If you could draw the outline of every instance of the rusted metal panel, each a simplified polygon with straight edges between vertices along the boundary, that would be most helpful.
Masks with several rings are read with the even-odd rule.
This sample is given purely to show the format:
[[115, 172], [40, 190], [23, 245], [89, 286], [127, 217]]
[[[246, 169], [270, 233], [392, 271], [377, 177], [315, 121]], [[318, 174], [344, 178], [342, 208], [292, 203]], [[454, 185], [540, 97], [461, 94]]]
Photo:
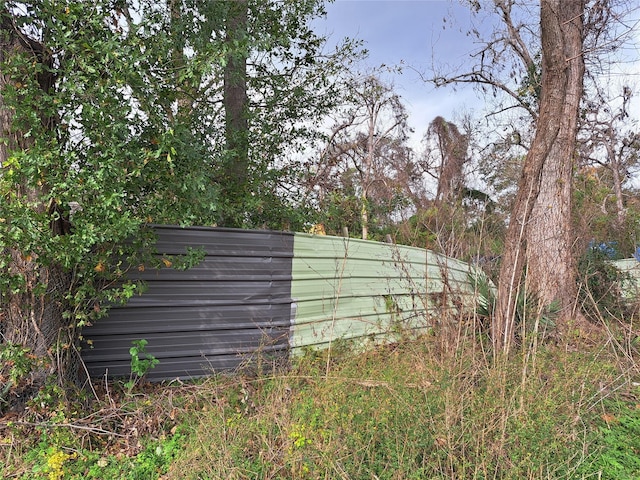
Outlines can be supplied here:
[[474, 290], [469, 280], [470, 267], [465, 263], [423, 249], [354, 239], [296, 233], [294, 248], [292, 294], [295, 307], [291, 341], [292, 348], [311, 347], [324, 347], [337, 339], [390, 340], [397, 334], [423, 330], [431, 325], [433, 317], [442, 315], [454, 309], [470, 308], [474, 301]]
[[123, 377], [129, 375], [130, 356], [129, 351], [133, 341], [143, 339], [149, 341], [145, 349], [161, 362], [147, 374], [150, 380], [199, 377], [218, 371], [236, 368], [257, 352], [270, 356], [287, 356], [291, 309], [291, 265], [293, 250], [293, 234], [280, 232], [206, 228], [187, 228], [158, 226], [154, 228], [158, 238], [156, 246], [160, 256], [185, 254], [187, 248], [203, 248], [205, 255], [204, 260], [194, 267], [184, 271], [169, 268], [133, 270], [132, 277], [143, 280], [147, 286], [144, 294], [134, 297], [123, 307], [112, 308], [108, 317], [83, 330], [83, 337], [93, 343], [93, 348], [83, 347], [83, 358], [91, 376]]

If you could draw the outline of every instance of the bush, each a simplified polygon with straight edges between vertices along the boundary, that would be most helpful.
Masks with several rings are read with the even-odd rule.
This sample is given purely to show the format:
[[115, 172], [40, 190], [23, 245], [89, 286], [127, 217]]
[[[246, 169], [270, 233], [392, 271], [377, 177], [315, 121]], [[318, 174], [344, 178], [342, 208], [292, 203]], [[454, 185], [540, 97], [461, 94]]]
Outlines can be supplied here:
[[607, 250], [597, 247], [590, 247], [584, 255], [579, 259], [578, 266], [580, 290], [579, 300], [586, 315], [593, 321], [610, 318], [623, 319], [628, 317], [632, 313], [630, 304], [625, 299], [621, 289], [624, 282], [631, 280], [629, 274], [620, 271], [611, 261], [611, 257]]

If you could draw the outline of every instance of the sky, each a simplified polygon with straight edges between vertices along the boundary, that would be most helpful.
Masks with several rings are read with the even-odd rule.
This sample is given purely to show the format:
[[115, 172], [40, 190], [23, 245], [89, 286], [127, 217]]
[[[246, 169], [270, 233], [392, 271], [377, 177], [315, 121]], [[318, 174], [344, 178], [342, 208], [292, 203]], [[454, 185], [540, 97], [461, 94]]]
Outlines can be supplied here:
[[[417, 72], [430, 73], [433, 66], [448, 67], [449, 71], [470, 62], [469, 54], [479, 47], [467, 33], [471, 25], [472, 15], [468, 7], [455, 0], [337, 0], [326, 4], [327, 18], [315, 22], [317, 33], [329, 36], [329, 45], [345, 37], [363, 40], [365, 48], [369, 50], [368, 64], [372, 66], [384, 64], [388, 66], [403, 65], [403, 73], [392, 78], [397, 93], [402, 97], [410, 115], [410, 125], [415, 131], [410, 141], [412, 146], [417, 147], [430, 122], [437, 116], [442, 116], [447, 120], [456, 122], [464, 113], [481, 114], [485, 103], [470, 85], [466, 87], [437, 89], [422, 80]], [[636, 78], [640, 76], [640, 51], [637, 47], [640, 42], [640, 29], [636, 29], [638, 41], [631, 54], [638, 62], [631, 68]], [[490, 30], [491, 24], [476, 22], [476, 28]], [[636, 101], [640, 95], [638, 91], [635, 95]]]
[[316, 32], [328, 36], [330, 45], [345, 37], [363, 40], [369, 55], [366, 63], [371, 66], [385, 65], [389, 66], [402, 65], [402, 74], [389, 77], [410, 113], [410, 125], [415, 131], [411, 139], [411, 144], [418, 144], [431, 121], [438, 115], [454, 122], [461, 114], [481, 108], [481, 102], [472, 88], [446, 89], [436, 89], [421, 78], [420, 73], [428, 74], [434, 65], [458, 66], [469, 62], [469, 53], [477, 47], [465, 33], [470, 24], [471, 15], [469, 9], [456, 2], [445, 0], [337, 0], [326, 5], [327, 18], [316, 22]]

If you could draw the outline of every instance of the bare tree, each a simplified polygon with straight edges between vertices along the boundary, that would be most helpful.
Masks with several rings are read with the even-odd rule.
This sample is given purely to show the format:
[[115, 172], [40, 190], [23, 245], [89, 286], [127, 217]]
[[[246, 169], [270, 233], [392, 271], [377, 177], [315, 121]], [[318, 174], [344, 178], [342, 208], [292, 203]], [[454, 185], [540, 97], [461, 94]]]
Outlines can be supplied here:
[[[540, 86], [540, 65], [537, 51], [532, 51], [530, 46], [538, 40], [537, 29], [531, 25], [531, 17], [535, 18], [535, 14], [527, 10], [518, 15], [517, 0], [493, 0], [493, 8], [502, 25], [492, 32], [488, 38], [484, 38], [481, 28], [473, 28], [468, 34], [475, 36], [479, 44], [484, 46], [470, 55], [475, 62], [470, 71], [454, 72], [443, 72], [434, 66], [435, 75], [429, 80], [438, 87], [459, 84], [471, 84], [478, 87], [485, 93], [492, 92], [496, 94], [501, 91], [510, 102], [498, 108], [504, 111], [522, 107], [534, 121], [538, 115], [537, 102]], [[469, 1], [470, 7], [477, 13], [484, 9], [480, 2]]]
[[367, 239], [369, 235], [370, 213], [369, 203], [375, 189], [381, 188], [390, 176], [385, 173], [385, 159], [381, 154], [382, 148], [405, 143], [407, 130], [407, 114], [398, 95], [394, 93], [391, 87], [382, 83], [380, 79], [372, 74], [349, 82], [349, 103], [344, 112], [344, 117], [334, 127], [329, 143], [323, 152], [318, 174], [327, 173], [338, 164], [346, 162], [356, 171], [358, 179], [358, 195], [360, 203], [360, 218], [362, 239]]
[[[615, 227], [622, 227], [626, 221], [627, 211], [625, 197], [623, 191], [625, 182], [629, 175], [630, 170], [637, 164], [640, 139], [640, 133], [634, 129], [635, 125], [629, 120], [629, 113], [632, 90], [625, 85], [619, 98], [619, 108], [612, 108], [611, 103], [601, 94], [589, 100], [586, 105], [580, 142], [581, 162], [583, 166], [593, 165], [609, 172], [610, 184], [615, 200]], [[603, 213], [607, 213], [606, 200], [602, 207]]]
[[[435, 75], [431, 81], [437, 85], [471, 83], [502, 100], [493, 115], [519, 110], [526, 113], [535, 136], [525, 144], [515, 128], [508, 143], [526, 149], [516, 197], [512, 208], [498, 285], [498, 300], [492, 324], [492, 336], [496, 351], [509, 351], [514, 333], [516, 301], [523, 288], [541, 310], [551, 305], [558, 307], [558, 326], [562, 329], [571, 319], [582, 325], [584, 317], [576, 306], [577, 291], [574, 249], [577, 240], [572, 223], [573, 168], [577, 165], [576, 137], [580, 121], [579, 110], [585, 87], [585, 66], [588, 59], [595, 74], [600, 53], [613, 51], [620, 45], [622, 37], [612, 25], [622, 17], [613, 11], [619, 2], [576, 0], [541, 0], [539, 10], [540, 26], [530, 23], [538, 15], [531, 5], [513, 0], [493, 0], [493, 11], [499, 19], [499, 26], [484, 40], [478, 30], [473, 30], [483, 45], [473, 56], [477, 61], [470, 71], [445, 75]], [[480, 2], [470, 2], [475, 12], [486, 11]]]

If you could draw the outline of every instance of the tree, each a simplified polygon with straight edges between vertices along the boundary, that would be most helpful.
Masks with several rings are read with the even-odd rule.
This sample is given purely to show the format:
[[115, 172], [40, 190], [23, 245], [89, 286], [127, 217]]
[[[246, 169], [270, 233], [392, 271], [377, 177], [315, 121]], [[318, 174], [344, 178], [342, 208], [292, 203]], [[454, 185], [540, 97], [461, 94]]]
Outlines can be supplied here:
[[[173, 134], [180, 146], [172, 158], [182, 175], [191, 175], [190, 165], [206, 160], [209, 174], [204, 183], [194, 183], [195, 189], [208, 196], [202, 203], [216, 212], [203, 217], [203, 223], [234, 227], [282, 227], [292, 224], [301, 228], [304, 219], [294, 212], [298, 205], [296, 191], [291, 191], [304, 169], [300, 161], [291, 160], [317, 138], [321, 119], [335, 104], [339, 96], [334, 78], [343, 68], [343, 59], [359, 55], [354, 42], [340, 43], [333, 52], [325, 52], [325, 39], [315, 34], [311, 27], [311, 20], [324, 14], [323, 2], [316, 0], [292, 2], [246, 0], [241, 2], [170, 1], [167, 8], [159, 7], [156, 2], [145, 0], [141, 2], [122, 2], [122, 9], [130, 24], [129, 31], [139, 35], [148, 49], [157, 49], [157, 56], [148, 55], [149, 63], [143, 70], [147, 85], [154, 85], [158, 92], [148, 109], [159, 108], [172, 126]], [[171, 62], [166, 62], [162, 50], [171, 52]], [[142, 18], [146, 27], [142, 30], [136, 18]], [[180, 121], [176, 123], [176, 111], [180, 112]]]
[[583, 133], [580, 137], [581, 166], [592, 166], [601, 167], [609, 172], [610, 184], [615, 200], [615, 218], [614, 227], [621, 228], [625, 223], [627, 211], [623, 190], [625, 181], [629, 175], [629, 171], [635, 167], [638, 161], [638, 143], [640, 139], [640, 134], [634, 130], [635, 125], [629, 122], [629, 111], [632, 94], [631, 88], [624, 86], [620, 97], [619, 108], [611, 108], [612, 102], [605, 99], [603, 94], [598, 95], [587, 103], [583, 117]]
[[443, 117], [438, 116], [431, 122], [425, 136], [434, 140], [439, 157], [437, 177], [438, 183], [435, 201], [439, 203], [446, 203], [451, 201], [461, 195], [464, 184], [464, 175], [463, 168], [468, 159], [467, 152], [469, 141], [468, 135], [462, 134], [454, 123], [446, 121]]
[[[429, 125], [422, 139], [423, 149], [416, 163], [416, 169], [423, 184], [423, 190], [419, 198], [415, 196], [413, 215], [399, 226], [399, 238], [406, 242], [438, 251], [446, 255], [467, 260], [495, 256], [495, 234], [503, 230], [499, 227], [503, 220], [494, 215], [494, 203], [488, 194], [472, 186], [467, 177], [472, 158], [471, 152], [475, 149], [475, 127], [470, 116], [464, 116], [460, 127], [438, 116]], [[434, 191], [427, 193], [429, 185]], [[432, 179], [438, 183], [434, 187]], [[490, 226], [491, 234], [486, 230]]]
[[[247, 84], [253, 100], [248, 119], [251, 145], [247, 178], [252, 187], [236, 213], [250, 224], [286, 216], [286, 197], [273, 185], [284, 177], [276, 164], [291, 145], [297, 145], [314, 134], [305, 121], [313, 122], [330, 107], [333, 88], [328, 79], [336, 57], [315, 57], [324, 40], [313, 35], [306, 22], [321, 11], [318, 2], [249, 2], [248, 40], [228, 40], [222, 20], [235, 2], [132, 2], [97, 0], [93, 2], [3, 2], [0, 50], [0, 118], [2, 130], [0, 153], [0, 288], [3, 323], [0, 349], [16, 344], [29, 355], [49, 357], [49, 368], [38, 370], [39, 385], [48, 373], [57, 372], [61, 382], [72, 370], [64, 358], [75, 351], [78, 329], [104, 315], [108, 304], [124, 301], [140, 289], [125, 276], [128, 269], [143, 268], [154, 243], [146, 223], [212, 224], [221, 218], [226, 199], [220, 197], [229, 145], [225, 140], [224, 73], [229, 57], [247, 52], [252, 82]], [[270, 191], [273, 201], [261, 210], [255, 207], [262, 191]]]
[[[518, 189], [512, 210], [500, 274], [497, 306], [492, 325], [492, 337], [497, 351], [508, 351], [512, 342], [515, 323], [515, 303], [519, 293], [526, 292], [529, 302], [537, 303], [539, 312], [551, 306], [558, 308], [558, 326], [561, 330], [573, 320], [586, 327], [583, 316], [576, 306], [576, 268], [574, 250], [576, 235], [572, 227], [572, 196], [573, 174], [577, 159], [576, 140], [580, 109], [584, 88], [586, 51], [595, 59], [604, 44], [614, 51], [621, 43], [613, 24], [619, 20], [612, 2], [593, 1], [586, 5], [585, 1], [541, 1], [540, 6], [540, 29], [531, 28], [530, 19], [536, 16], [530, 5], [512, 0], [494, 0], [493, 9], [499, 20], [499, 25], [473, 56], [478, 61], [470, 71], [451, 75], [435, 75], [431, 80], [437, 85], [456, 83], [472, 83], [499, 100], [492, 118], [501, 118], [517, 110], [526, 113], [535, 132], [530, 144], [525, 136], [519, 135], [518, 128], [511, 128], [510, 145], [526, 148]], [[479, 2], [472, 2], [473, 10], [478, 13], [483, 8]], [[481, 38], [478, 29], [473, 32]]]
[[371, 217], [371, 201], [376, 192], [385, 191], [392, 193], [394, 189], [390, 187], [392, 164], [398, 166], [398, 158], [402, 157], [406, 166], [408, 153], [404, 144], [408, 132], [407, 114], [398, 95], [374, 75], [367, 75], [361, 78], [354, 78], [346, 83], [347, 99], [342, 118], [334, 126], [329, 142], [322, 154], [316, 174], [316, 185], [327, 184], [319, 179], [334, 177], [336, 167], [344, 171], [350, 171], [358, 179], [354, 186], [358, 201], [359, 216], [362, 239], [368, 239]]
[[496, 314], [492, 324], [492, 339], [496, 350], [508, 351], [514, 334], [515, 313], [520, 277], [527, 264], [526, 289], [534, 294], [542, 306], [559, 302], [560, 312], [559, 321], [565, 324], [577, 315], [575, 304], [577, 296], [576, 266], [572, 249], [574, 242], [571, 221], [572, 190], [578, 115], [583, 89], [584, 64], [583, 51], [583, 27], [584, 3], [580, 1], [566, 2], [562, 5], [556, 0], [542, 0], [540, 10], [541, 26], [542, 72], [538, 118], [535, 136], [526, 157], [508, 229], [498, 285], [498, 296]]
[[496, 19], [491, 17], [482, 19], [483, 28], [473, 28], [468, 34], [474, 36], [481, 47], [470, 55], [476, 62], [469, 71], [459, 72], [442, 72], [440, 68], [434, 67], [434, 74], [430, 81], [437, 87], [460, 84], [471, 84], [479, 87], [483, 93], [491, 93], [498, 102], [497, 111], [504, 112], [521, 108], [534, 122], [538, 115], [538, 100], [540, 92], [540, 72], [539, 52], [531, 50], [531, 45], [536, 45], [539, 39], [536, 29], [530, 27], [531, 18], [536, 18], [536, 14], [530, 5], [523, 3], [519, 5], [515, 0], [494, 0], [490, 6], [477, 1], [468, 1], [470, 9], [477, 14], [493, 8], [493, 14], [498, 17], [496, 28], [485, 39], [484, 34], [488, 25], [496, 24]]
[[[132, 213], [133, 204], [145, 216], [144, 197], [139, 180], [145, 163], [158, 158], [163, 152], [146, 148], [132, 130], [144, 128], [144, 123], [134, 112], [131, 93], [122, 86], [136, 83], [135, 56], [129, 44], [121, 45], [122, 36], [104, 26], [111, 24], [108, 10], [96, 6], [89, 13], [84, 5], [59, 5], [46, 2], [12, 4], [6, 1], [2, 10], [1, 83], [0, 87], [3, 147], [0, 153], [0, 235], [2, 275], [0, 281], [3, 321], [2, 344], [11, 349], [14, 345], [45, 362], [33, 371], [30, 384], [22, 387], [38, 389], [48, 374], [57, 373], [60, 383], [77, 372], [69, 367], [74, 356], [77, 327], [100, 315], [102, 309], [94, 301], [103, 285], [122, 275], [122, 265], [114, 265], [113, 254], [125, 251], [113, 245], [134, 233], [141, 222]], [[132, 292], [132, 284], [109, 290], [109, 298], [114, 301]], [[167, 173], [161, 162], [158, 167], [146, 170]], [[71, 220], [71, 205], [80, 206]]]
[[[48, 359], [50, 364], [54, 364], [55, 359], [49, 350], [50, 345], [63, 334], [62, 342], [69, 340], [62, 328], [63, 322], [62, 313], [66, 307], [64, 295], [70, 283], [67, 275], [57, 263], [41, 265], [35, 252], [25, 252], [6, 240], [1, 243], [4, 286], [16, 292], [2, 297], [2, 312], [4, 328], [0, 331], [3, 343], [15, 345], [30, 345], [34, 355]], [[0, 131], [4, 141], [0, 143], [0, 165], [3, 169], [3, 178], [15, 175], [22, 178], [16, 182], [14, 191], [2, 190], [3, 201], [13, 207], [17, 201], [33, 210], [33, 216], [49, 218], [48, 230], [50, 235], [62, 235], [67, 231], [56, 200], [52, 197], [48, 185], [39, 185], [16, 172], [19, 159], [14, 156], [15, 151], [28, 151], [34, 148], [37, 134], [49, 139], [54, 128], [55, 118], [46, 108], [40, 108], [35, 99], [29, 99], [34, 117], [29, 123], [32, 128], [27, 132], [20, 129], [20, 125], [28, 121], [12, 109], [12, 101], [3, 93], [0, 97]], [[29, 95], [36, 91], [39, 97], [51, 94], [55, 78], [52, 69], [53, 58], [40, 41], [21, 35], [9, 11], [4, 6], [0, 12], [0, 63], [3, 67], [0, 74], [0, 92], [12, 91], [12, 95]], [[6, 67], [16, 58], [38, 66], [22, 75], [15, 75]], [[46, 301], [34, 302], [28, 289], [20, 288], [27, 285], [40, 285]], [[2, 214], [2, 225], [7, 231], [17, 227], [24, 218], [12, 218]], [[35, 383], [40, 385], [47, 370], [40, 370], [34, 379]], [[47, 196], [50, 201], [42, 202]]]
[[[249, 170], [249, 137], [248, 114], [247, 79], [247, 66], [248, 54], [246, 38], [248, 23], [248, 4], [246, 0], [240, 0], [233, 2], [229, 2], [229, 9], [227, 13], [225, 39], [226, 55], [224, 71], [224, 79], [223, 100], [225, 111], [225, 133], [227, 153], [225, 160], [225, 168], [226, 177], [222, 185], [223, 190], [222, 195], [229, 199], [231, 206], [230, 211], [238, 211], [246, 200], [248, 193], [247, 189]], [[223, 214], [221, 223], [230, 226], [241, 226], [241, 219]], [[239, 201], [240, 205], [232, 206]]]
[[[336, 78], [344, 68], [344, 59], [358, 56], [357, 45], [349, 41], [339, 44], [334, 52], [324, 52], [325, 39], [312, 32], [311, 20], [324, 14], [323, 1], [282, 2], [273, 1], [247, 1], [245, 7], [235, 2], [217, 2], [228, 6], [228, 14], [239, 21], [227, 22], [226, 44], [227, 60], [225, 71], [227, 86], [234, 89], [225, 92], [225, 107], [228, 112], [226, 126], [226, 152], [214, 152], [225, 160], [216, 169], [222, 191], [220, 225], [252, 227], [260, 226], [300, 228], [306, 219], [295, 212], [299, 190], [296, 186], [306, 171], [299, 154], [320, 137], [320, 125], [325, 115], [336, 106], [341, 96]], [[240, 114], [240, 101], [231, 109], [230, 98], [243, 99], [242, 75], [246, 75], [244, 114]], [[224, 196], [229, 187], [231, 194]], [[242, 157], [248, 155], [246, 164]]]

